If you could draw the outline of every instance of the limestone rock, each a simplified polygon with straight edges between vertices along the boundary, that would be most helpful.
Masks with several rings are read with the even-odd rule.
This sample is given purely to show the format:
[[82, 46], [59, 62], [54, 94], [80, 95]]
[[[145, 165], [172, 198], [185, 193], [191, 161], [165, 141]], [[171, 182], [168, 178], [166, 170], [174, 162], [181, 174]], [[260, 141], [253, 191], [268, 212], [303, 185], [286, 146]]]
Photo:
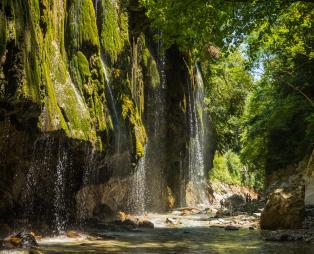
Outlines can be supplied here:
[[305, 207], [304, 202], [304, 185], [295, 185], [290, 188], [280, 188], [275, 190], [269, 194], [267, 202], [265, 208], [262, 213], [261, 218], [261, 228], [274, 230], [279, 228], [286, 229], [298, 228], [302, 226], [302, 223], [304, 219], [304, 211]]

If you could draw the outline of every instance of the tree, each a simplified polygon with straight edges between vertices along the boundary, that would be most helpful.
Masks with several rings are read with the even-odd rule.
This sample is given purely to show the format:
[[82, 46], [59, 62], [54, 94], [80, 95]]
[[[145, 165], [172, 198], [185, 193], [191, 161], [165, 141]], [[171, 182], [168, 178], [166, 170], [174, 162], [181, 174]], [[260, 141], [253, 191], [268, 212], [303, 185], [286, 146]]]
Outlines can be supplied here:
[[221, 57], [218, 61], [210, 63], [205, 70], [207, 70], [207, 76], [208, 84], [206, 92], [207, 96], [205, 100], [211, 121], [213, 123], [217, 138], [217, 148], [220, 153], [226, 152], [230, 149], [240, 152], [241, 146], [240, 142], [241, 124], [241, 120], [247, 95], [251, 90], [253, 85], [253, 81], [251, 76], [245, 68], [245, 62], [243, 57], [239, 51], [235, 51], [235, 52], [225, 57]]

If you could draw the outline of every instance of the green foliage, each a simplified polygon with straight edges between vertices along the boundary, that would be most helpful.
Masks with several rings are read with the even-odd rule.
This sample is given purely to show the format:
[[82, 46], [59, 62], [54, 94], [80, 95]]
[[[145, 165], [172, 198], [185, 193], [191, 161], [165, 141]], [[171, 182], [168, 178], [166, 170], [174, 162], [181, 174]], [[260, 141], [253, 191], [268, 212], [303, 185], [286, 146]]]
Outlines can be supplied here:
[[238, 154], [230, 150], [229, 150], [223, 154], [216, 153], [214, 157], [213, 168], [209, 172], [209, 177], [210, 181], [219, 181], [228, 184], [243, 186], [249, 187], [259, 191], [263, 189], [263, 181], [264, 175], [253, 171], [250, 171], [247, 166], [242, 163], [240, 158]]
[[239, 155], [230, 150], [229, 150], [223, 154], [216, 153], [214, 157], [213, 168], [209, 172], [209, 179], [212, 181], [219, 181], [227, 184], [231, 184], [236, 185], [249, 187], [258, 190], [262, 190], [263, 186], [262, 176], [258, 175], [254, 172], [248, 170], [248, 169], [241, 161]]
[[152, 0], [141, 0], [142, 5], [146, 8], [148, 17], [151, 21], [154, 28], [159, 29], [163, 32], [164, 47], [166, 48], [174, 44], [178, 45], [182, 51], [192, 51], [193, 57], [201, 57], [204, 47], [210, 43], [215, 44], [222, 45], [225, 34], [221, 33], [222, 25], [229, 18], [227, 14], [231, 5], [227, 3], [228, 9], [219, 0], [203, 1], [196, 0], [184, 1], [160, 0], [156, 1]]
[[231, 151], [229, 151], [222, 155], [216, 153], [214, 158], [213, 167], [209, 172], [209, 176], [210, 180], [216, 180], [229, 184], [233, 184], [240, 185], [242, 184], [241, 180], [241, 170], [242, 172], [244, 166], [242, 164], [239, 158], [236, 154]]
[[240, 52], [236, 51], [234, 53], [222, 58], [216, 62], [212, 63], [207, 66], [208, 71], [207, 74], [208, 83], [205, 101], [210, 117], [215, 129], [217, 138], [217, 147], [218, 151], [223, 152], [232, 149], [236, 151], [240, 151], [240, 141], [239, 136], [241, 132], [241, 119], [247, 95], [252, 88], [253, 84], [252, 78], [247, 70], [245, 70], [245, 62]]
[[242, 155], [243, 160], [258, 171], [266, 170], [267, 175], [272, 171], [302, 160], [304, 156], [314, 148], [314, 135], [313, 122], [314, 106], [313, 102], [314, 94], [313, 85], [314, 81], [313, 64], [313, 26], [314, 12], [313, 5], [298, 2], [288, 6], [270, 25], [266, 22], [249, 36], [249, 50], [252, 61], [264, 66], [264, 72], [249, 98], [243, 119], [243, 123], [246, 128], [242, 135], [243, 146]]

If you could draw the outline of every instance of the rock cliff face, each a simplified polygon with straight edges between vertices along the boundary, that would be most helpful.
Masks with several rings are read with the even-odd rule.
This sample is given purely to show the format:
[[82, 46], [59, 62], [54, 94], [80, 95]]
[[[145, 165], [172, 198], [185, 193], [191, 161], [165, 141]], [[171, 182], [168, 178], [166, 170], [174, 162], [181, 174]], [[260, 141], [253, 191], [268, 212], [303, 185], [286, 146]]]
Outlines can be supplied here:
[[310, 156], [306, 156], [298, 165], [292, 165], [284, 169], [279, 170], [268, 176], [267, 182], [268, 186], [267, 191], [268, 193], [267, 202], [261, 217], [261, 228], [266, 229], [277, 229], [281, 228], [288, 229], [301, 228], [304, 220], [305, 208], [314, 204], [313, 191], [313, 151]]
[[181, 183], [178, 176], [186, 160], [189, 134], [187, 130], [187, 109], [188, 85], [191, 80], [179, 51], [174, 47], [162, 53], [162, 44], [153, 40], [155, 33], [151, 30], [143, 12], [136, 1], [86, 0], [37, 0], [25, 1], [2, 0], [0, 6], [0, 218], [5, 221], [16, 219], [46, 220], [52, 216], [58, 228], [76, 220], [130, 209], [130, 193], [134, 193], [134, 176], [144, 157], [145, 181], [158, 180], [146, 186], [145, 209], [164, 210], [173, 205], [179, 205]]

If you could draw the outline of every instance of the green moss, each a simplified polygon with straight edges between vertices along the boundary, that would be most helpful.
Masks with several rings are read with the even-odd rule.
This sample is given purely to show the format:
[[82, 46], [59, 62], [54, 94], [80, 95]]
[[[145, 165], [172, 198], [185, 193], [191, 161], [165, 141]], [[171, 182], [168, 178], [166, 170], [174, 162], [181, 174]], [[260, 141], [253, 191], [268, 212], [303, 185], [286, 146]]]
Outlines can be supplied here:
[[81, 74], [82, 75], [86, 77], [89, 77], [90, 75], [89, 63], [84, 54], [80, 51], [77, 52], [78, 66], [79, 70]]
[[[89, 79], [91, 76], [90, 68], [89, 67], [89, 63], [84, 54], [80, 51], [76, 52], [75, 52], [70, 61], [70, 69], [72, 76], [73, 80], [78, 86], [82, 91], [83, 87], [87, 88], [88, 86]], [[92, 92], [87, 90], [87, 93], [89, 94]]]
[[106, 0], [101, 0], [101, 11], [100, 9], [102, 23], [101, 26], [101, 44], [107, 55], [110, 59], [112, 63], [116, 62], [119, 54], [120, 54], [128, 43], [129, 38], [128, 29], [128, 15], [126, 11], [122, 9], [122, 7], [116, 1]]
[[145, 39], [144, 35], [141, 35], [140, 38], [140, 43], [142, 44], [142, 48], [143, 46], [141, 57], [142, 55], [142, 62], [145, 72], [147, 79], [148, 85], [149, 85], [153, 88], [157, 88], [160, 84], [160, 77], [157, 64], [156, 61], [153, 56], [148, 49], [145, 44]]
[[69, 2], [68, 16], [67, 29], [68, 36], [67, 37], [67, 41], [71, 50], [79, 49], [83, 49], [83, 45], [91, 47], [84, 50], [92, 50], [99, 49], [99, 44], [100, 46], [99, 40], [96, 22], [96, 18], [93, 4], [92, 0], [76, 1], [73, 0]]
[[24, 95], [31, 100], [36, 103], [40, 103], [40, 92], [39, 88], [40, 80], [40, 69], [36, 56], [37, 55], [33, 56], [25, 57], [25, 63], [26, 79], [26, 83], [24, 83], [22, 87]]
[[46, 94], [43, 100], [44, 106], [38, 125], [43, 131], [53, 131], [57, 130], [62, 129], [68, 134], [69, 130], [61, 111], [58, 105], [54, 88], [51, 81], [47, 65], [45, 62], [41, 67], [43, 79], [42, 82], [44, 82], [45, 88], [46, 88], [45, 92]]
[[148, 49], [149, 48], [144, 48], [142, 54], [142, 58], [144, 67], [148, 68], [148, 64], [149, 60], [151, 57], [151, 55]]
[[6, 48], [7, 38], [7, 34], [6, 20], [3, 11], [0, 10], [0, 56], [2, 56]]
[[[19, 1], [3, 0], [2, 3], [9, 4], [14, 16], [9, 20], [4, 18], [4, 14], [0, 10], [0, 53], [4, 52], [7, 41], [14, 41], [22, 59], [20, 72], [22, 77], [18, 87], [20, 94], [14, 99], [18, 102], [24, 99], [30, 100], [40, 105], [42, 112], [38, 125], [43, 131], [56, 131], [63, 130], [69, 137], [84, 140], [89, 140], [95, 143], [99, 149], [104, 149], [110, 131], [113, 127], [105, 96], [105, 80], [100, 59], [100, 42], [112, 68], [112, 86], [119, 105], [117, 105], [129, 133], [131, 141], [131, 151], [135, 159], [139, 159], [144, 154], [144, 145], [146, 141], [146, 132], [140, 114], [143, 109], [143, 78], [141, 73], [133, 83], [134, 88], [131, 93], [130, 73], [131, 59], [131, 49], [129, 39], [128, 14], [119, 1], [99, 0], [99, 36], [92, 0], [69, 0], [65, 2], [61, 1], [41, 0]], [[156, 63], [147, 49], [145, 49], [143, 59], [144, 64], [148, 71], [153, 86], [158, 85], [158, 74]], [[137, 68], [142, 74], [142, 68], [138, 63]], [[139, 63], [139, 56], [134, 57]]]
[[150, 57], [148, 63], [147, 74], [149, 79], [149, 83], [153, 88], [157, 88], [160, 84], [160, 79], [159, 72], [157, 66], [157, 64], [154, 58], [152, 57]]
[[122, 103], [121, 108], [122, 106], [122, 117], [129, 122], [131, 129], [131, 142], [132, 146], [133, 154], [136, 160], [140, 159], [144, 154], [144, 145], [146, 142], [147, 137], [145, 129], [143, 125], [137, 109], [134, 102], [128, 97], [129, 96], [123, 95], [121, 103]]
[[49, 52], [52, 66], [50, 66], [50, 75], [53, 82], [53, 85], [56, 92], [56, 97], [58, 102], [58, 106], [62, 108], [64, 116], [67, 120], [67, 123], [73, 137], [86, 140], [93, 137], [89, 137], [91, 128], [90, 121], [90, 115], [88, 110], [79, 92], [75, 86], [72, 82], [68, 72], [64, 63], [61, 56], [60, 50], [56, 44], [52, 44]]

